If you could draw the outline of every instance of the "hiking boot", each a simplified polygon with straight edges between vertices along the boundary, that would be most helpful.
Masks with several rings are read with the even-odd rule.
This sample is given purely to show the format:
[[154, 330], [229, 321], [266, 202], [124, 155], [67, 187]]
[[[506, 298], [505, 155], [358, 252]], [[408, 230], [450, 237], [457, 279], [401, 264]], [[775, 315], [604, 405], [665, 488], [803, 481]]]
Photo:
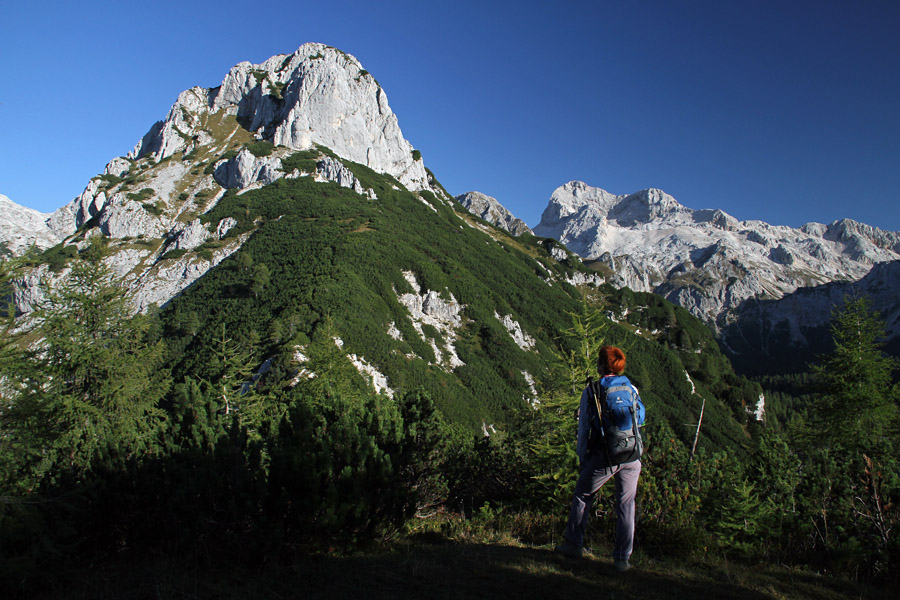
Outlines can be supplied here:
[[628, 560], [614, 560], [614, 566], [617, 572], [624, 572], [630, 570], [631, 566]]
[[581, 558], [583, 554], [582, 548], [575, 545], [567, 541], [555, 547], [554, 552], [566, 556], [573, 558]]

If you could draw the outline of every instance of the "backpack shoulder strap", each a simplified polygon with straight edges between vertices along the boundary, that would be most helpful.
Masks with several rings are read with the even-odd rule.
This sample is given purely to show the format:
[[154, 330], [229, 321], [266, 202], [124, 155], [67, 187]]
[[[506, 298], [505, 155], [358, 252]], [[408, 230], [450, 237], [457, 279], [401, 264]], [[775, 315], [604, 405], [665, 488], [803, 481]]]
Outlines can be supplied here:
[[601, 395], [605, 395], [605, 391], [602, 386], [600, 381], [595, 381], [590, 376], [587, 383], [588, 383], [589, 392], [594, 401], [597, 412], [598, 418], [601, 418], [603, 412], [600, 403]]
[[597, 414], [597, 429], [599, 430], [598, 443], [603, 449], [606, 458], [607, 464], [611, 464], [609, 452], [606, 442], [606, 436], [602, 422], [603, 414], [601, 399], [601, 394], [605, 401], [606, 390], [602, 385], [600, 381], [595, 381], [589, 377], [588, 382], [589, 392], [593, 399]]

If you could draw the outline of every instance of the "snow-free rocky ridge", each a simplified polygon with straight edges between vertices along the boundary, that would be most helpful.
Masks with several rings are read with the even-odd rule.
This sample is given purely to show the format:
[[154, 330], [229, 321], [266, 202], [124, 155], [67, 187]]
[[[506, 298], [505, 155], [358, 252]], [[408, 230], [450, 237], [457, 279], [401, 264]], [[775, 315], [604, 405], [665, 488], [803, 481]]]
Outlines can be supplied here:
[[17, 204], [10, 200], [7, 196], [0, 194], [0, 247], [15, 255], [21, 255], [32, 245], [41, 250], [54, 246], [60, 242], [59, 232], [54, 231], [48, 222], [51, 216]]
[[456, 201], [474, 215], [516, 236], [531, 232], [531, 230], [524, 222], [517, 218], [496, 199], [479, 192], [473, 191], [455, 197]]

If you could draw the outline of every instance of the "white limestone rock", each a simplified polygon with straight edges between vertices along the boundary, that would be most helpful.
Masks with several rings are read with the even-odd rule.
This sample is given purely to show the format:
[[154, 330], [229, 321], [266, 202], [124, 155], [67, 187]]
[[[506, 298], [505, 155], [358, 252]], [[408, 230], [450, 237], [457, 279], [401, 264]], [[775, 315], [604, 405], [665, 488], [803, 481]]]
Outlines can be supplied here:
[[588, 285], [589, 286], [597, 287], [603, 283], [604, 279], [598, 274], [591, 274], [589, 275], [579, 271], [577, 271], [566, 277], [566, 282], [571, 285], [576, 286]]
[[456, 200], [472, 214], [516, 236], [532, 232], [523, 221], [514, 217], [497, 199], [476, 191], [472, 191], [455, 197]]
[[757, 404], [752, 410], [748, 407], [748, 412], [753, 415], [753, 416], [757, 422], [765, 422], [765, 397], [763, 393], [760, 393], [758, 397]]
[[173, 155], [178, 152], [189, 152], [189, 141], [194, 135], [199, 135], [200, 115], [208, 111], [208, 90], [198, 87], [194, 87], [181, 93], [169, 111], [165, 119], [156, 123], [128, 155], [128, 159], [136, 159], [152, 154], [158, 161]]
[[105, 191], [101, 189], [100, 180], [96, 179], [91, 179], [81, 194], [70, 203], [71, 211], [75, 217], [74, 229], [81, 226], [92, 218], [100, 214], [107, 201], [107, 197]]
[[14, 255], [21, 255], [32, 245], [42, 250], [49, 248], [59, 243], [61, 239], [48, 223], [52, 216], [17, 204], [4, 195], [0, 194], [0, 245], [4, 246]]
[[364, 190], [361, 184], [354, 174], [343, 163], [327, 156], [317, 162], [316, 173], [316, 181], [329, 181], [334, 182], [343, 187], [351, 189], [358, 194], [362, 195], [366, 195], [371, 199], [377, 199], [374, 190]]
[[220, 162], [215, 169], [214, 176], [217, 182], [225, 188], [233, 188], [244, 189], [255, 183], [266, 185], [270, 184], [283, 176], [281, 159], [277, 156], [257, 157], [244, 147], [235, 157], [229, 160]]
[[121, 281], [125, 282], [129, 280], [129, 275], [135, 267], [139, 265], [143, 260], [151, 254], [150, 250], [144, 249], [127, 248], [118, 251], [103, 260], [118, 278]]
[[389, 336], [398, 341], [402, 341], [403, 337], [402, 334], [397, 327], [395, 322], [392, 321], [389, 325], [387, 332]]
[[150, 213], [141, 203], [129, 199], [123, 194], [116, 194], [105, 206], [100, 216], [99, 227], [104, 234], [112, 238], [138, 237], [157, 238], [162, 237], [166, 232], [167, 228], [162, 219]]
[[[450, 294], [449, 301], [444, 300], [438, 292], [431, 290], [422, 291], [413, 273], [405, 270], [403, 274], [416, 293], [399, 294], [398, 299], [409, 311], [413, 326], [423, 340], [430, 343], [439, 363], [449, 370], [466, 365], [457, 355], [454, 344], [458, 337], [456, 331], [462, 324], [461, 312], [464, 307]], [[445, 348], [439, 348], [434, 339], [427, 337], [424, 332], [423, 327], [426, 323], [438, 330], [445, 342]]]
[[210, 234], [205, 225], [202, 224], [199, 218], [190, 222], [182, 229], [175, 234], [175, 238], [171, 247], [174, 249], [185, 250], [192, 250], [203, 244], [210, 236]]
[[388, 378], [375, 367], [366, 361], [365, 359], [354, 354], [347, 354], [348, 358], [360, 374], [364, 376], [371, 384], [377, 394], [384, 394], [393, 399], [395, 395], [395, 391], [389, 386]]
[[131, 161], [123, 157], [118, 157], [111, 160], [105, 167], [104, 172], [107, 175], [111, 175], [117, 177], [123, 177], [128, 174], [131, 168]]
[[533, 409], [538, 409], [541, 403], [538, 397], [538, 392], [536, 388], [534, 379], [531, 374], [526, 371], [522, 370], [521, 373], [527, 384], [529, 393], [527, 395], [523, 395], [523, 400]]
[[237, 223], [236, 219], [230, 217], [226, 217], [221, 220], [217, 226], [216, 235], [218, 239], [224, 239], [228, 233]]
[[403, 136], [383, 90], [353, 56], [321, 44], [304, 44], [292, 55], [277, 55], [260, 64], [240, 63], [231, 69], [219, 87], [211, 89], [193, 88], [181, 94], [164, 121], [158, 122], [137, 145], [129, 156], [135, 158], [151, 154], [160, 159], [188, 149], [187, 140], [199, 135], [200, 115], [206, 112], [234, 114], [247, 129], [277, 145], [299, 150], [311, 149], [315, 143], [330, 148], [339, 156], [393, 176], [411, 191], [430, 189], [429, 179], [422, 160]]
[[568, 259], [568, 255], [564, 249], [555, 245], [550, 249], [550, 253], [553, 258], [559, 262], [562, 262]]
[[58, 274], [51, 273], [47, 265], [41, 265], [12, 281], [13, 294], [12, 302], [17, 314], [28, 314], [39, 308], [44, 303], [46, 296], [45, 285], [52, 285], [55, 280], [64, 275], [67, 269]]
[[45, 223], [57, 238], [63, 239], [72, 233], [76, 230], [76, 216], [71, 204], [68, 204], [51, 213]]
[[495, 311], [494, 315], [497, 320], [501, 322], [515, 342], [522, 350], [532, 350], [535, 345], [535, 339], [529, 335], [524, 331], [519, 323], [513, 319], [511, 315], [507, 315], [501, 316]]

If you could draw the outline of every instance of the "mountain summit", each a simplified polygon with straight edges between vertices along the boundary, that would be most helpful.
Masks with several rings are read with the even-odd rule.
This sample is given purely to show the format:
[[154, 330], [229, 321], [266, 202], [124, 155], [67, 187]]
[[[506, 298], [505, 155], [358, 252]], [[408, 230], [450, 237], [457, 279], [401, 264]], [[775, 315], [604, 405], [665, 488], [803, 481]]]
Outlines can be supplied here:
[[236, 116], [239, 122], [257, 137], [288, 148], [307, 150], [318, 144], [329, 148], [341, 157], [367, 166], [378, 172], [392, 175], [411, 190], [427, 189], [428, 185], [424, 166], [402, 134], [382, 88], [353, 56], [323, 44], [307, 43], [292, 54], [273, 56], [258, 66], [244, 61], [231, 69], [220, 86], [212, 89], [194, 88], [181, 93], [164, 121], [156, 123], [129, 156], [137, 159], [152, 153], [159, 161], [178, 152], [188, 153], [208, 139], [202, 126], [202, 116], [207, 113], [223, 113]]

